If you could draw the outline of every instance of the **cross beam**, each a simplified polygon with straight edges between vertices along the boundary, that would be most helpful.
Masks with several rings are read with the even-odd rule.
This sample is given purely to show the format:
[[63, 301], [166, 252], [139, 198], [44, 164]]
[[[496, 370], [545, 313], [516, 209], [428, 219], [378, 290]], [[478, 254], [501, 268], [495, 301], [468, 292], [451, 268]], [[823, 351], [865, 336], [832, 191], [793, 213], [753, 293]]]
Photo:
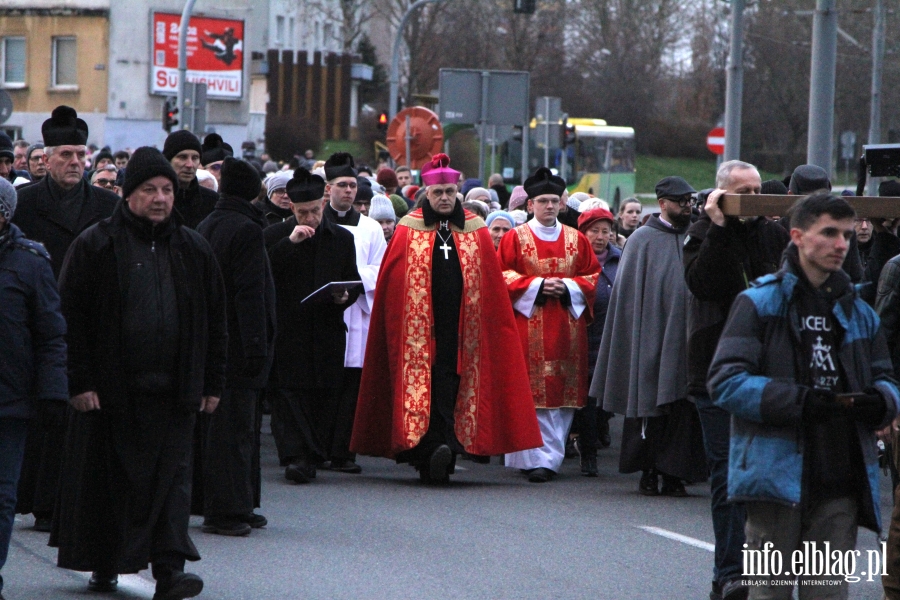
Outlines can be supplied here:
[[[784, 216], [792, 205], [803, 196], [787, 195], [748, 195], [725, 194], [719, 203], [724, 214], [730, 216], [748, 217], [761, 216]], [[870, 218], [883, 218], [887, 219], [900, 218], [900, 198], [888, 197], [851, 196], [845, 198], [855, 209], [859, 217]]]

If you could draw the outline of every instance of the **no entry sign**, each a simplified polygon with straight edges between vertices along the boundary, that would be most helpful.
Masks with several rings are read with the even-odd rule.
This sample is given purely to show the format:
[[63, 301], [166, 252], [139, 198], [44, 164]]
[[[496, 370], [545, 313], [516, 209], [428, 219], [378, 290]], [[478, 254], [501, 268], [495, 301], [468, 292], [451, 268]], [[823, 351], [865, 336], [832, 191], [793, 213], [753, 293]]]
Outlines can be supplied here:
[[717, 155], [724, 155], [725, 131], [723, 127], [716, 127], [709, 132], [707, 138], [707, 148], [713, 153]]

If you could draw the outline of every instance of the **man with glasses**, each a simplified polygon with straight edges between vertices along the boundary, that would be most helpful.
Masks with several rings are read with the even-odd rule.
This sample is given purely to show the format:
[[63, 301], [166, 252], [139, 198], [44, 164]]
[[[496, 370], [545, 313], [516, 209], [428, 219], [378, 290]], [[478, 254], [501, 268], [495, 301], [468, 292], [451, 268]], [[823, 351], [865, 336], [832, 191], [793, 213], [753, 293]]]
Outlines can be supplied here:
[[43, 158], [44, 154], [44, 143], [35, 143], [29, 147], [26, 156], [27, 169], [33, 181], [36, 182], [40, 180], [46, 175], [47, 171]]
[[100, 168], [93, 173], [91, 177], [91, 185], [113, 191], [116, 185], [117, 173], [115, 166], [110, 164]]
[[697, 482], [706, 480], [707, 472], [697, 409], [688, 399], [687, 324], [690, 294], [683, 275], [682, 256], [687, 230], [691, 222], [691, 198], [695, 191], [682, 177], [665, 177], [656, 184], [656, 191], [660, 212], [650, 217], [646, 224], [631, 235], [623, 252], [612, 293], [589, 396], [598, 398], [605, 410], [625, 416], [619, 471], [623, 473], [643, 472], [638, 491], [643, 495], [687, 496], [683, 481]]
[[267, 194], [265, 200], [261, 201], [257, 200], [253, 203], [260, 208], [268, 225], [279, 223], [292, 218], [291, 203], [285, 187], [293, 175], [293, 171], [278, 171], [268, 176], [264, 182]]
[[497, 340], [517, 340], [518, 333], [500, 265], [489, 232], [480, 218], [465, 212], [457, 199], [459, 172], [449, 167], [450, 157], [439, 153], [421, 169], [427, 202], [400, 220], [383, 261], [374, 302], [351, 447], [352, 451], [409, 463], [417, 468], [421, 479], [428, 483], [445, 483], [453, 472], [457, 453], [463, 452], [483, 457], [542, 446], [523, 355]]
[[344, 379], [340, 394], [331, 438], [328, 442], [329, 461], [322, 468], [348, 473], [358, 473], [362, 470], [355, 462], [355, 455], [349, 449], [364, 358], [376, 281], [386, 246], [381, 226], [366, 215], [373, 194], [370, 180], [358, 176], [352, 156], [346, 153], [335, 153], [329, 157], [324, 166], [327, 183], [325, 193], [328, 202], [324, 210], [324, 219], [342, 227], [353, 234], [356, 252], [356, 265], [363, 283], [364, 292], [343, 314], [347, 329], [347, 340], [344, 365]]

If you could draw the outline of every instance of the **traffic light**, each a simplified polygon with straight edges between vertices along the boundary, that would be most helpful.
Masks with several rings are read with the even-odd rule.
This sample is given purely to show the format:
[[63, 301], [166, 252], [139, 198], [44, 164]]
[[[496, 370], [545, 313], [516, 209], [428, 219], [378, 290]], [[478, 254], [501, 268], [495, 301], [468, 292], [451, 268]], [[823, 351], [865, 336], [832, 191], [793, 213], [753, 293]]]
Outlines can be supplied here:
[[167, 133], [171, 133], [171, 130], [178, 125], [179, 121], [175, 118], [178, 113], [177, 100], [175, 97], [167, 97], [164, 104], [162, 119], [162, 127]]
[[378, 118], [378, 130], [382, 132], [386, 132], [388, 128], [388, 122], [389, 122], [387, 113], [381, 112]]
[[573, 144], [576, 140], [575, 129], [575, 125], [570, 123], [566, 120], [564, 120], [563, 125], [564, 130], [564, 134], [563, 145], [566, 146]]
[[536, 0], [513, 0], [513, 9], [514, 13], [519, 14], [533, 14], [536, 9]]

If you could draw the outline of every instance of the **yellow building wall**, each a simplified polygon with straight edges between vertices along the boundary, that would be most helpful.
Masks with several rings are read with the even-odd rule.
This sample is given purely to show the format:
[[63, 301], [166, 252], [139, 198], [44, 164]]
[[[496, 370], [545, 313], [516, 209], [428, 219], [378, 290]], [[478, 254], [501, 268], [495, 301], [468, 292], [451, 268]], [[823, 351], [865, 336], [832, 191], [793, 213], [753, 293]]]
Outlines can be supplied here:
[[[12, 98], [15, 112], [33, 112], [49, 114], [57, 105], [66, 104], [80, 112], [107, 112], [108, 59], [109, 37], [108, 16], [98, 16], [0, 15], [0, 37], [15, 36], [24, 37], [26, 41], [26, 88], [5, 88]], [[77, 72], [77, 90], [56, 90], [51, 87], [52, 67], [52, 39], [58, 36], [72, 36], [76, 38]]]

